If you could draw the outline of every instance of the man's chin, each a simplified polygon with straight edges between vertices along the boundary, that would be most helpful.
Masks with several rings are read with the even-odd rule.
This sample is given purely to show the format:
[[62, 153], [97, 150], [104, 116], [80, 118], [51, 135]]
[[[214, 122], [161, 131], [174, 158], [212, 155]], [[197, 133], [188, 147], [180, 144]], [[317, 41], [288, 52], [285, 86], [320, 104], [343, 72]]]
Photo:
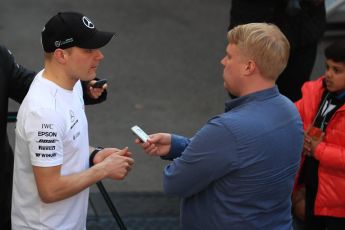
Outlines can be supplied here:
[[90, 74], [90, 75], [80, 80], [86, 81], [90, 81], [95, 79], [96, 78], [96, 74]]
[[234, 99], [238, 97], [232, 94], [233, 93], [228, 92], [229, 97], [232, 99]]

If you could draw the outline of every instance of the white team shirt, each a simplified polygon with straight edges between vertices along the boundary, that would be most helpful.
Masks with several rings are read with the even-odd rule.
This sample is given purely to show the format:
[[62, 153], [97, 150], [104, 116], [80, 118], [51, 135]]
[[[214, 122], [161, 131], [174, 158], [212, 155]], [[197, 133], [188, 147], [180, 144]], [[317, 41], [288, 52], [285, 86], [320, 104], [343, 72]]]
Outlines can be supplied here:
[[42, 77], [43, 69], [35, 78], [31, 86], [29, 91], [19, 109], [17, 119], [13, 185], [12, 208], [12, 229], [55, 229], [82, 230], [86, 229], [86, 221], [89, 189], [86, 189], [79, 193], [64, 200], [47, 204], [42, 201], [39, 196], [33, 172], [32, 166], [49, 167], [61, 165], [61, 175], [67, 175], [83, 171], [89, 167], [89, 150], [88, 129], [87, 120], [85, 115], [82, 89], [80, 81], [76, 83], [72, 91], [64, 89], [52, 82]]

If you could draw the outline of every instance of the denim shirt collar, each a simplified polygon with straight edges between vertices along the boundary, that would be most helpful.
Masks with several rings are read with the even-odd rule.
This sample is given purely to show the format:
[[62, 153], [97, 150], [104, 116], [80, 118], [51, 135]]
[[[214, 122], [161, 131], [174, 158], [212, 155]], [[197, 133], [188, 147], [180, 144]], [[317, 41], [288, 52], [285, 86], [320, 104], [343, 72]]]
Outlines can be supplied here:
[[280, 94], [277, 86], [276, 86], [263, 90], [259, 91], [243, 96], [230, 100], [225, 103], [225, 112], [227, 112], [234, 108], [243, 104], [246, 104], [252, 102], [250, 101], [264, 100], [268, 98], [274, 97], [279, 95]]

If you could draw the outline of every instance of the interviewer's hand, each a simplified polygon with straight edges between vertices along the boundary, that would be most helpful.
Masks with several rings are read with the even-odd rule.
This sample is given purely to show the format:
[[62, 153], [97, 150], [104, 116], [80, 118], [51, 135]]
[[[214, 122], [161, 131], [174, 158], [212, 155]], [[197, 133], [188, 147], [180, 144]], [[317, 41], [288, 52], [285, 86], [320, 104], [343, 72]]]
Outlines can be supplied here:
[[164, 156], [168, 154], [170, 150], [171, 146], [171, 134], [167, 133], [156, 133], [148, 136], [150, 137], [147, 142], [143, 143], [137, 138], [135, 141], [135, 143], [140, 145], [146, 153], [152, 156]]
[[90, 97], [94, 99], [98, 99], [107, 88], [108, 85], [106, 84], [104, 84], [102, 88], [95, 88], [91, 86], [97, 81], [95, 80], [91, 80], [87, 85], [87, 93], [89, 96]]

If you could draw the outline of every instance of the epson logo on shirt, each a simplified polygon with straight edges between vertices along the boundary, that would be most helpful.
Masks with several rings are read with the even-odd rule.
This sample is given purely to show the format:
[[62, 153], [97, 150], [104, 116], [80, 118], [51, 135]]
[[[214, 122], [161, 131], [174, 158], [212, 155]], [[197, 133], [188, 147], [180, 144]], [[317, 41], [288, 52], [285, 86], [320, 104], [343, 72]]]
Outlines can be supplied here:
[[38, 136], [54, 137], [57, 137], [57, 133], [55, 132], [50, 132], [38, 131]]
[[55, 146], [38, 146], [38, 149], [41, 150], [55, 150]]

